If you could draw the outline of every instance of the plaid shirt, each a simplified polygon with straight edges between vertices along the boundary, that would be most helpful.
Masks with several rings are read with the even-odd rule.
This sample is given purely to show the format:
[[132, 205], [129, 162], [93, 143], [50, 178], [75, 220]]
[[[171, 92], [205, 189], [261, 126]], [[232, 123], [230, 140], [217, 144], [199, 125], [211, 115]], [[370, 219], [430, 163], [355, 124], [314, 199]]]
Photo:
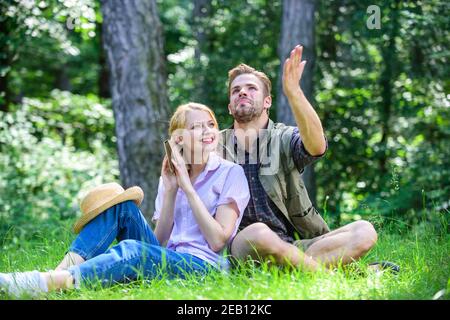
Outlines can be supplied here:
[[[263, 222], [272, 230], [279, 235], [282, 240], [292, 243], [296, 239], [294, 234], [295, 229], [266, 193], [259, 179], [258, 173], [260, 165], [258, 156], [257, 164], [249, 164], [249, 154], [246, 152], [245, 164], [240, 164], [243, 168], [249, 184], [250, 196], [250, 200], [247, 207], [244, 212], [242, 220], [239, 229], [240, 230], [256, 222]], [[309, 154], [304, 145], [301, 139], [298, 128], [295, 128], [291, 139], [290, 147], [294, 162], [299, 172], [303, 172], [304, 168], [323, 155], [315, 157]], [[237, 148], [237, 143], [235, 138], [235, 151]]]

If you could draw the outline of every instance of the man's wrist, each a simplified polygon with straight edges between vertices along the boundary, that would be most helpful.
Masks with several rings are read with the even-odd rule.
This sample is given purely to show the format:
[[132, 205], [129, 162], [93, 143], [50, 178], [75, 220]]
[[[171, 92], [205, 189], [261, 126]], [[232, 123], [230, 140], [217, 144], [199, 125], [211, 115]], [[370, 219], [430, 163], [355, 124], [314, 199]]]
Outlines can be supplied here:
[[301, 98], [304, 94], [301, 88], [299, 86], [297, 89], [291, 90], [288, 92], [286, 92], [286, 96], [289, 102], [293, 101], [294, 102]]

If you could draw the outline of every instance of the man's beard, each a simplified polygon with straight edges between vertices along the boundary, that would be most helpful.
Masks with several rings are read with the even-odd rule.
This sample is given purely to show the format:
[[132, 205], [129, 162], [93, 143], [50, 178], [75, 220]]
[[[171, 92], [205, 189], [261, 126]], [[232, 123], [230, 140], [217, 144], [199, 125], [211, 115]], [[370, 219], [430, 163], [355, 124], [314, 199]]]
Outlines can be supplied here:
[[232, 113], [233, 116], [235, 120], [239, 123], [246, 123], [250, 122], [255, 119], [260, 117], [263, 111], [262, 107], [258, 108], [256, 107], [260, 105], [255, 105], [255, 102], [253, 102], [249, 105], [241, 106], [237, 105]]

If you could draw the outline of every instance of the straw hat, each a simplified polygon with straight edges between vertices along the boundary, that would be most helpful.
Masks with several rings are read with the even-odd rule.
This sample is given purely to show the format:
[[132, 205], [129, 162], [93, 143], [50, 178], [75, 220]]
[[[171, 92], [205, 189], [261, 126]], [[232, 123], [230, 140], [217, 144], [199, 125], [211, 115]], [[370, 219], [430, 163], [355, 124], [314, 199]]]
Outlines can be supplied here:
[[139, 206], [143, 200], [144, 194], [141, 188], [137, 186], [132, 187], [125, 190], [117, 183], [113, 182], [113, 183], [102, 184], [89, 191], [89, 192], [81, 201], [80, 207], [82, 214], [79, 220], [75, 224], [73, 228], [75, 233], [79, 233], [83, 227], [85, 225], [90, 221], [101, 213], [114, 205], [128, 200], [132, 200]]

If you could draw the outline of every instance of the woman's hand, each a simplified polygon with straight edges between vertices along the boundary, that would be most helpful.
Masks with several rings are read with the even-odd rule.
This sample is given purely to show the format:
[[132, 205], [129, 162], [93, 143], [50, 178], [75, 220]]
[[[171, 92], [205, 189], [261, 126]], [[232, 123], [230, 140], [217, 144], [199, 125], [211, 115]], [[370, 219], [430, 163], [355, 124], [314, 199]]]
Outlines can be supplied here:
[[169, 160], [167, 156], [168, 155], [166, 155], [163, 160], [161, 174], [163, 181], [164, 187], [167, 192], [176, 192], [178, 189], [178, 185], [177, 178], [175, 174], [171, 173], [169, 166]]
[[156, 222], [154, 232], [160, 244], [165, 246], [167, 242], [170, 237], [173, 227], [174, 223], [174, 214], [175, 202], [177, 194], [178, 186], [177, 179], [174, 173], [171, 172], [169, 166], [169, 160], [167, 154], [163, 160], [161, 172], [161, 176], [163, 181], [164, 189], [162, 205], [160, 217]]
[[172, 141], [169, 141], [171, 145], [172, 149], [172, 162], [175, 168], [175, 172], [177, 180], [178, 185], [186, 194], [194, 190], [188, 173], [186, 164], [184, 159], [180, 153], [179, 149], [180, 147]]

